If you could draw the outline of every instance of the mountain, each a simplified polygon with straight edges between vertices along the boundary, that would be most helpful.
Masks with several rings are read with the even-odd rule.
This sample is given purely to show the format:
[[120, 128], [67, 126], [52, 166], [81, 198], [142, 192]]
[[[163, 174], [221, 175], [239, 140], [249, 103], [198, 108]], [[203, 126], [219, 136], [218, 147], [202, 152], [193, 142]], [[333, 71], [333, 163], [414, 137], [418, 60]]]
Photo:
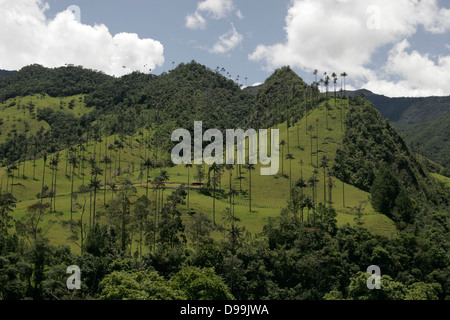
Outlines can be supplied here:
[[[0, 156], [3, 161], [0, 172], [0, 298], [5, 299], [219, 299], [234, 297], [241, 300], [398, 299], [449, 299], [449, 191], [444, 186], [450, 179], [430, 174], [396, 129], [369, 101], [357, 95], [344, 99], [328, 96], [309, 86], [288, 67], [280, 68], [254, 93], [243, 90], [235, 82], [193, 61], [158, 76], [139, 73], [113, 78], [91, 70], [73, 69], [50, 69], [32, 66], [1, 82], [9, 99], [0, 102]], [[260, 169], [268, 164], [241, 165], [175, 164], [170, 160], [171, 132], [180, 127], [190, 130], [194, 120], [204, 121], [204, 128], [273, 128], [279, 130], [279, 171], [273, 176], [260, 175]], [[74, 263], [83, 273], [81, 290], [66, 291], [66, 267]], [[374, 264], [382, 270], [384, 290], [367, 290], [366, 267]]]
[[15, 74], [17, 72], [15, 71], [11, 71], [0, 69], [0, 81], [3, 78], [7, 78]]
[[450, 114], [450, 96], [446, 97], [428, 97], [410, 98], [406, 97], [392, 98], [376, 94], [368, 90], [362, 89], [363, 90], [352, 91], [347, 94], [351, 96], [363, 94], [369, 101], [373, 103], [382, 116], [389, 119], [399, 132], [404, 135], [409, 145], [417, 152], [450, 170], [449, 149], [450, 151], [449, 127], [448, 122]]
[[450, 96], [444, 97], [398, 97], [392, 98], [377, 94], [365, 89], [360, 89], [362, 90], [351, 91], [346, 94], [350, 96], [364, 94], [367, 99], [368, 100], [373, 103], [383, 116], [393, 122], [400, 122], [412, 124], [435, 120], [445, 115], [450, 114]]
[[53, 97], [62, 96], [70, 96], [80, 94], [86, 94], [92, 92], [96, 87], [113, 78], [100, 72], [80, 67], [73, 66], [54, 68], [46, 68], [40, 65], [34, 64], [25, 67], [0, 81], [0, 102], [18, 96], [23, 96], [35, 94], [47, 94]]

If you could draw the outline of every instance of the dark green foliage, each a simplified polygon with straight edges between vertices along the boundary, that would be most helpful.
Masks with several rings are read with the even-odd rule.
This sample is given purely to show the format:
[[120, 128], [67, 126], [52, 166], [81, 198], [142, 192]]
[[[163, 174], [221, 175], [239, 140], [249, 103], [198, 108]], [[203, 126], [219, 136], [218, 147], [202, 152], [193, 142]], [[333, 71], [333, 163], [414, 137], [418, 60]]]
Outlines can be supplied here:
[[382, 166], [379, 171], [371, 187], [371, 202], [374, 209], [379, 212], [392, 217], [392, 213], [395, 206], [397, 197], [399, 194], [401, 188], [398, 179], [395, 177], [387, 166]]
[[[307, 94], [307, 90], [312, 90], [317, 94], [317, 89], [313, 89], [309, 86], [289, 67], [283, 67], [275, 71], [258, 90], [256, 96], [256, 109], [252, 117], [252, 122], [256, 128], [263, 128], [272, 126], [290, 119], [295, 122], [302, 117], [302, 110], [299, 106], [310, 100]], [[310, 105], [308, 109], [312, 108]]]
[[[450, 119], [450, 115], [447, 115], [432, 121], [415, 124], [411, 124], [400, 122], [395, 124], [396, 128], [405, 136], [405, 139], [414, 151], [438, 163], [448, 169], [450, 169], [450, 132], [449, 127]], [[441, 172], [437, 170], [437, 174]]]
[[42, 94], [46, 93], [53, 97], [64, 96], [68, 96], [85, 93], [89, 93], [93, 91], [95, 87], [111, 78], [111, 77], [99, 72], [74, 66], [62, 67], [52, 69], [35, 64], [23, 68], [9, 77], [0, 81], [0, 102], [16, 96], [23, 96], [35, 94]]
[[182, 269], [169, 280], [169, 285], [175, 289], [184, 292], [187, 300], [234, 300], [234, 298], [229, 291], [229, 289], [220, 277], [216, 275], [213, 268], [206, 268], [202, 269], [195, 267], [186, 267]]
[[[438, 203], [445, 200], [446, 196], [442, 196], [442, 191], [433, 179], [429, 178], [421, 164], [410, 150], [403, 139], [390, 124], [388, 120], [384, 120], [374, 106], [363, 98], [355, 96], [349, 99], [351, 107], [346, 119], [347, 127], [342, 144], [336, 152], [333, 170], [336, 177], [365, 191], [370, 191], [375, 179], [376, 175], [382, 164], [386, 165], [407, 193], [423, 200]], [[383, 208], [384, 212], [388, 210]]]

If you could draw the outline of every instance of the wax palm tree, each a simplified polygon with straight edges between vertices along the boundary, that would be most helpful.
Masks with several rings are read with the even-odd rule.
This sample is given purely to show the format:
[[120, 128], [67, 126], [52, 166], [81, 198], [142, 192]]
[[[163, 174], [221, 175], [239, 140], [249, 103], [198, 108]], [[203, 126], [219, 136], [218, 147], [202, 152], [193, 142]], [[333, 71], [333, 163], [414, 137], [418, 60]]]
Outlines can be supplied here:
[[349, 75], [345, 72], [343, 72], [342, 74], [341, 72], [341, 77], [343, 77], [344, 81], [344, 97], [346, 97], [346, 77]]
[[94, 164], [94, 165], [91, 170], [91, 178], [90, 183], [89, 185], [91, 189], [94, 188], [94, 196], [93, 215], [93, 224], [95, 224], [95, 220], [96, 216], [95, 214], [96, 208], [96, 195], [97, 191], [100, 187], [100, 182], [102, 181], [98, 179], [98, 176], [101, 176], [103, 172], [104, 171]]
[[187, 184], [188, 188], [187, 197], [187, 204], [188, 212], [190, 209], [190, 197], [189, 199], [190, 191], [190, 168], [192, 168], [192, 164], [185, 164], [185, 169], [186, 167], [188, 171], [187, 178]]
[[53, 211], [56, 212], [56, 184], [58, 165], [60, 160], [59, 159], [59, 153], [57, 153], [55, 157], [52, 158], [49, 165], [50, 165], [52, 172], [52, 182], [51, 191], [52, 189], [51, 195], [53, 199], [50, 204], [52, 208], [52, 204], [53, 206]]
[[252, 212], [252, 176], [251, 174], [254, 169], [255, 171], [255, 166], [252, 164], [248, 164], [246, 167], [249, 173], [249, 212]]
[[[317, 178], [315, 174], [311, 176], [308, 181], [308, 185], [311, 187], [312, 191], [312, 199], [313, 205], [316, 201], [315, 202], [316, 194], [316, 187], [319, 180]], [[315, 223], [315, 211], [313, 206], [313, 219]]]
[[44, 194], [45, 178], [45, 171], [47, 159], [47, 153], [48, 152], [44, 151], [44, 157], [43, 174], [41, 192], [41, 197], [40, 201], [42, 205]]
[[280, 142], [282, 154], [281, 156], [282, 162], [282, 175], [284, 175], [284, 147], [286, 144], [285, 140], [281, 140]]
[[337, 92], [336, 88], [337, 84], [337, 79], [338, 81], [337, 75], [338, 74], [334, 73], [332, 75], [334, 87], [334, 94], [335, 106], [335, 110], [337, 106]]
[[311, 208], [313, 211], [315, 206], [314, 202], [311, 197], [307, 196], [304, 202], [304, 208], [305, 206], [308, 210], [307, 220], [309, 224], [310, 222], [310, 212]]
[[73, 192], [75, 169], [76, 168], [78, 163], [78, 157], [77, 159], [76, 155], [72, 154], [69, 159], [69, 163], [70, 163], [72, 167], [71, 182], [71, 219], [71, 223], [73, 220]]
[[324, 156], [323, 154], [323, 158], [322, 156], [320, 167], [323, 168], [324, 186], [324, 206], [326, 203], [326, 184], [327, 186], [326, 179], [326, 172], [329, 167], [328, 161], [329, 161], [325, 154]]
[[105, 152], [105, 155], [103, 159], [103, 161], [105, 165], [104, 172], [104, 205], [106, 205], [106, 198], [107, 180], [107, 172], [108, 164], [110, 165], [112, 164], [112, 160], [111, 157], [106, 154], [106, 150]]
[[328, 87], [330, 82], [330, 78], [325, 71], [324, 76], [323, 83], [326, 89], [326, 98], [328, 101]]
[[327, 175], [328, 177], [328, 190], [329, 192], [328, 201], [330, 208], [332, 204], [332, 189], [334, 186], [335, 182], [332, 177], [333, 177], [332, 173], [330, 172], [329, 171]]
[[92, 225], [95, 225], [96, 217], [96, 199], [97, 191], [101, 186], [101, 180], [100, 180], [95, 176], [94, 178], [90, 180], [89, 186], [92, 190], [93, 187], [94, 199], [93, 207], [92, 220]]
[[[302, 204], [306, 203], [305, 202], [304, 196], [304, 192], [303, 189], [308, 187], [308, 185], [306, 181], [302, 178], [300, 178], [300, 179], [296, 181], [295, 186], [299, 188], [300, 188], [300, 197], [302, 200]], [[301, 222], [303, 222], [303, 210], [304, 206], [301, 206], [301, 211], [302, 215], [301, 218]]]
[[[215, 163], [214, 163], [210, 166], [209, 171], [209, 172], [213, 171], [213, 178], [212, 182], [213, 188], [213, 223], [216, 224], [215, 219], [215, 207], [216, 191], [217, 183], [216, 179], [216, 175], [219, 169], [219, 166]], [[209, 176], [209, 173], [208, 174]]]
[[231, 194], [232, 184], [232, 174], [234, 167], [232, 164], [226, 164], [225, 167], [229, 172], [229, 195], [230, 211], [231, 213], [232, 198]]
[[316, 137], [315, 135], [316, 143], [316, 168], [320, 167], [319, 166], [319, 120], [320, 119], [316, 118]]
[[293, 154], [289, 153], [286, 155], [286, 159], [289, 160], [289, 183], [290, 197], [291, 199], [292, 187], [292, 160], [296, 159], [294, 158]]
[[143, 165], [146, 169], [147, 174], [146, 175], [146, 197], [148, 198], [149, 181], [149, 177], [150, 169], [153, 168], [153, 163], [150, 158], [148, 158], [144, 161]]
[[234, 221], [235, 215], [235, 200], [234, 202], [235, 197], [240, 193], [234, 188], [233, 188], [229, 191], [230, 197], [232, 200], [232, 209], [230, 209], [230, 212], [232, 215]]
[[118, 186], [114, 183], [110, 183], [109, 186], [112, 192], [111, 196], [111, 200], [114, 200], [114, 195], [117, 191], [118, 190]]
[[311, 125], [310, 125], [307, 130], [310, 135], [310, 142], [311, 140], [310, 147], [311, 145], [310, 155], [311, 157], [310, 164], [313, 165], [313, 136], [312, 132], [314, 129], [315, 128]]

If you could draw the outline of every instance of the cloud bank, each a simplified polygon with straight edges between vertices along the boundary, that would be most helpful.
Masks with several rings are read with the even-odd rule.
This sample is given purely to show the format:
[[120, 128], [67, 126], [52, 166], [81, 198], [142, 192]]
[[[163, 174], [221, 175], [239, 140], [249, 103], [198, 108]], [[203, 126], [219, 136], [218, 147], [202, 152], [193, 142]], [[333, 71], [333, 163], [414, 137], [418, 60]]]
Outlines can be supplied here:
[[[450, 56], [440, 56], [436, 63], [426, 54], [410, 50], [410, 45], [407, 39], [416, 33], [419, 26], [431, 34], [441, 34], [450, 30], [450, 9], [440, 8], [435, 0], [292, 0], [285, 20], [286, 42], [269, 45], [259, 45], [249, 56], [250, 60], [264, 63], [266, 69], [270, 70], [285, 65], [300, 68], [308, 73], [316, 69], [323, 71], [340, 73], [344, 71], [354, 80], [356, 85], [391, 96], [409, 95], [450, 94], [449, 80], [450, 68]], [[391, 46], [385, 66], [377, 70], [371, 69], [372, 58], [378, 49]], [[401, 80], [392, 81], [393, 77]]]
[[66, 10], [57, 14], [54, 19], [46, 19], [45, 12], [50, 6], [41, 0], [0, 0], [0, 44], [0, 68], [7, 69], [19, 69], [24, 66], [35, 63], [48, 67], [56, 67], [68, 64], [81, 65], [86, 68], [98, 70], [110, 75], [119, 76], [135, 71], [148, 72], [164, 63], [164, 47], [160, 42], [152, 39], [140, 39], [136, 33], [120, 33], [113, 36], [105, 25], [85, 25], [78, 21], [73, 13]]

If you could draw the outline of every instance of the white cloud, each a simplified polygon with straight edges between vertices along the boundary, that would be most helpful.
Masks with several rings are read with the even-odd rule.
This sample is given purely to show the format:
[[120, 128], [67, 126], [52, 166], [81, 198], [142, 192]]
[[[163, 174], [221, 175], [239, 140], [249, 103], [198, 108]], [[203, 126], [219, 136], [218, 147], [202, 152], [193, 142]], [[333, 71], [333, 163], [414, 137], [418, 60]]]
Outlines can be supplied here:
[[241, 11], [239, 9], [236, 11], [236, 15], [240, 20], [244, 19], [244, 17]]
[[220, 54], [226, 53], [232, 50], [243, 41], [243, 36], [238, 32], [236, 30], [233, 24], [232, 25], [232, 29], [226, 33], [220, 36], [218, 41], [216, 43], [210, 50], [210, 52]]
[[211, 16], [212, 18], [217, 19], [222, 19], [234, 10], [234, 5], [232, 0], [205, 0], [203, 1], [198, 3], [197, 6], [197, 10], [201, 12], [204, 12]]
[[426, 54], [422, 55], [418, 51], [414, 50], [409, 54], [406, 49], [410, 48], [410, 44], [407, 40], [403, 40], [396, 45], [389, 53], [388, 61], [385, 67], [386, 71], [391, 74], [400, 76], [402, 80], [394, 83], [383, 80], [374, 79], [370, 79], [366, 85], [366, 88], [375, 92], [385, 94], [391, 96], [419, 96], [442, 95], [450, 94], [450, 89], [447, 88], [450, 81], [450, 56], [439, 56], [436, 63]]
[[193, 13], [195, 14], [190, 14], [186, 16], [186, 27], [190, 29], [205, 29], [206, 25], [206, 20], [197, 12]]
[[[432, 33], [443, 33], [450, 30], [450, 10], [438, 7], [436, 0], [398, 0], [394, 1], [388, 0], [292, 0], [286, 18], [286, 42], [269, 45], [258, 45], [254, 51], [249, 56], [249, 60], [263, 62], [267, 70], [272, 70], [284, 65], [289, 65], [300, 68], [305, 71], [311, 72], [316, 68], [323, 71], [340, 73], [345, 70], [351, 77], [357, 81], [374, 84], [379, 76], [387, 76], [378, 70], [372, 70], [369, 66], [376, 51], [386, 46], [394, 45], [415, 34], [418, 26], [422, 25], [425, 30]], [[446, 67], [446, 58], [433, 67], [435, 72]], [[420, 63], [428, 66], [431, 61], [424, 55]], [[404, 78], [408, 75], [398, 67], [395, 72]], [[400, 63], [402, 59], [396, 59], [391, 62], [391, 69], [396, 63]], [[419, 64], [416, 54], [408, 58]], [[423, 84], [429, 88], [431, 84]], [[446, 90], [450, 95], [450, 87]], [[412, 93], [416, 92], [411, 86]]]
[[58, 13], [54, 19], [46, 19], [45, 12], [49, 6], [41, 0], [0, 0], [0, 31], [0, 67], [7, 69], [18, 69], [26, 65], [37, 63], [49, 67], [56, 67], [68, 64], [81, 65], [85, 67], [102, 71], [108, 74], [118, 76], [138, 70], [144, 72], [164, 64], [163, 45], [154, 39], [140, 39], [137, 34], [129, 33], [120, 33], [113, 36], [105, 25], [98, 25], [92, 26], [83, 24], [77, 21], [71, 12], [65, 11]]
[[232, 0], [205, 0], [197, 3], [197, 7], [195, 13], [186, 15], [186, 20], [185, 27], [192, 29], [205, 29], [206, 25], [206, 20], [204, 16], [217, 20], [222, 19], [226, 17], [235, 11], [238, 18], [242, 19], [243, 17], [242, 13], [235, 6]]

